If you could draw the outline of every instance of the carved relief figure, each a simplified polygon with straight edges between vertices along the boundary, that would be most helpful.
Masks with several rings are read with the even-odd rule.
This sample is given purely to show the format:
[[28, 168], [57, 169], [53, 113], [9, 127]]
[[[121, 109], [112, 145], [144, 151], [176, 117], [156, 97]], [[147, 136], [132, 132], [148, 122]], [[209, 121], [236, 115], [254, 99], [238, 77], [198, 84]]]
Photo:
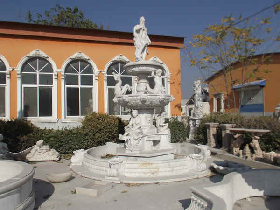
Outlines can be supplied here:
[[143, 135], [143, 131], [142, 131], [140, 118], [138, 115], [138, 111], [136, 110], [132, 110], [131, 115], [131, 117], [129, 123], [125, 128], [125, 134], [120, 137], [125, 140], [125, 144], [126, 148], [131, 149], [131, 150], [140, 144], [142, 135]]
[[167, 118], [167, 114], [166, 112], [162, 112], [161, 115], [156, 118], [156, 122], [157, 132], [160, 133], [164, 133], [169, 132], [168, 125], [168, 123], [165, 123], [165, 119]]
[[115, 81], [116, 81], [115, 90], [114, 89], [115, 96], [118, 96], [126, 94], [127, 91], [131, 91], [132, 88], [127, 84], [126, 85], [122, 87], [121, 84], [122, 86], [122, 80], [121, 82], [120, 74], [115, 74], [114, 72], [112, 73]]
[[133, 29], [134, 43], [135, 49], [136, 47], [135, 54], [135, 61], [138, 61], [145, 60], [145, 58], [148, 53], [147, 46], [152, 43], [151, 42], [147, 34], [147, 29], [145, 26], [145, 18], [142, 16], [140, 19], [140, 24], [136, 25]]
[[162, 83], [162, 78], [164, 78], [160, 75], [162, 75], [162, 70], [160, 69], [156, 69], [158, 70], [153, 71], [151, 77], [155, 78], [154, 79], [154, 83], [155, 83], [154, 89], [150, 88], [148, 84], [147, 87], [147, 92], [153, 94], [163, 94], [165, 93], [165, 89]]
[[48, 145], [43, 145], [43, 140], [40, 140], [36, 142], [36, 144], [30, 152], [31, 153], [27, 154], [26, 159], [29, 161], [48, 161], [52, 160], [56, 161], [59, 160], [59, 154], [56, 150], [52, 149], [50, 149]]

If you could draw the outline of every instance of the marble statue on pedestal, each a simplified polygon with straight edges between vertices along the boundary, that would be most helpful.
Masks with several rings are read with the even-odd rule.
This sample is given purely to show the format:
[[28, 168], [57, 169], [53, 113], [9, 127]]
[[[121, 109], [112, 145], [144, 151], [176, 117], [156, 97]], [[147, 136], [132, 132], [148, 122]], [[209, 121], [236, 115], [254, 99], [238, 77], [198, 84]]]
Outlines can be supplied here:
[[132, 110], [131, 115], [131, 117], [129, 123], [125, 128], [125, 134], [120, 136], [120, 140], [121, 139], [125, 140], [125, 147], [130, 150], [133, 150], [140, 146], [142, 135], [143, 137], [143, 132], [141, 126], [141, 120], [138, 114], [138, 111], [136, 110]]
[[194, 137], [195, 130], [198, 126], [200, 122], [200, 120], [203, 116], [203, 107], [202, 100], [203, 96], [202, 95], [201, 80], [199, 79], [195, 81], [194, 82], [194, 87], [193, 85], [194, 95], [194, 110], [193, 114], [194, 116], [189, 118], [189, 124], [190, 130], [189, 135], [189, 139], [193, 139]]
[[0, 159], [6, 159], [7, 154], [8, 150], [7, 144], [3, 142], [2, 143], [3, 137], [2, 133], [1, 135], [0, 133]]
[[201, 80], [199, 79], [195, 81], [194, 82], [194, 87], [193, 85], [194, 93], [195, 93], [194, 96], [194, 101], [195, 105], [194, 110], [194, 117], [201, 118], [203, 117], [202, 96]]
[[148, 53], [147, 46], [152, 43], [151, 42], [147, 34], [147, 29], [145, 26], [145, 18], [142, 16], [140, 19], [140, 24], [136, 25], [133, 29], [134, 43], [135, 49], [136, 47], [135, 54], [135, 61], [140, 61], [145, 60], [145, 58]]
[[50, 149], [48, 145], [43, 145], [43, 140], [38, 140], [40, 141], [37, 141], [35, 146], [32, 149], [28, 155], [27, 153], [26, 159], [29, 161], [58, 161], [59, 159], [59, 154], [56, 150], [52, 149]]

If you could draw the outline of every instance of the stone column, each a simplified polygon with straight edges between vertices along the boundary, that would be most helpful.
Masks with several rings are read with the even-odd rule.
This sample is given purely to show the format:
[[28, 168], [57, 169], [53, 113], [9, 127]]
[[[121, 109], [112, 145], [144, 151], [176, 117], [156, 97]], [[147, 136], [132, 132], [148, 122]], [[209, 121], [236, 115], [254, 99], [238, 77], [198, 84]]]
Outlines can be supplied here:
[[230, 151], [231, 147], [231, 141], [233, 137], [229, 130], [231, 128], [235, 126], [235, 124], [221, 124], [220, 126], [222, 130], [222, 136], [223, 142], [222, 142], [223, 144], [222, 149], [227, 150], [225, 151]]
[[213, 112], [217, 112], [217, 100], [216, 96], [213, 96]]
[[223, 113], [224, 111], [224, 93], [221, 93], [220, 98], [220, 112]]
[[217, 128], [219, 124], [220, 123], [205, 123], [205, 124], [207, 127], [207, 146], [212, 147], [212, 148], [217, 147]]

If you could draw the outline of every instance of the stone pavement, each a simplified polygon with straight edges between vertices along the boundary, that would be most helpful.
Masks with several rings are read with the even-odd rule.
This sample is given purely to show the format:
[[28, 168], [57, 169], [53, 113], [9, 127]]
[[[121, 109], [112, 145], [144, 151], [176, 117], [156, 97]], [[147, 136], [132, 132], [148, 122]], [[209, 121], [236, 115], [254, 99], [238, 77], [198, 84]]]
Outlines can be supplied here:
[[[182, 210], [187, 208], [190, 203], [190, 196], [191, 194], [190, 187], [213, 182], [218, 182], [222, 180], [222, 176], [218, 175], [199, 179], [195, 179], [187, 181], [168, 183], [142, 184], [115, 184], [103, 194], [96, 197], [74, 194], [75, 187], [81, 187], [92, 182], [93, 180], [85, 178], [73, 173], [73, 177], [70, 181], [62, 183], [51, 183], [47, 181], [46, 174], [51, 173], [61, 173], [69, 171], [69, 160], [63, 160], [59, 162], [39, 162], [34, 164], [35, 169], [34, 184], [36, 199], [35, 209], [46, 210], [88, 210], [93, 209], [97, 210], [101, 209], [116, 210]], [[238, 210], [245, 209], [249, 210], [254, 209], [279, 209], [280, 198], [252, 198], [252, 202], [244, 200], [238, 201], [234, 207], [234, 210]], [[214, 155], [211, 160], [222, 160], [215, 157]]]

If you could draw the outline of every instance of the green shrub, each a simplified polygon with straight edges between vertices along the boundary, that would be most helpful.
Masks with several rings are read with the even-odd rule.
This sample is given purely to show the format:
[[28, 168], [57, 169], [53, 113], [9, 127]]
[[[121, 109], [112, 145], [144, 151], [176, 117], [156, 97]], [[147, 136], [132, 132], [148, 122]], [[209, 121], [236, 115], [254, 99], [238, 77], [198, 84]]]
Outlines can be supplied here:
[[170, 118], [172, 119], [168, 120], [168, 126], [170, 130], [171, 134], [171, 142], [173, 143], [182, 142], [186, 140], [188, 134], [188, 130], [184, 123], [180, 121], [176, 118]]
[[[270, 117], [265, 117], [265, 116], [245, 118], [239, 114], [215, 113], [210, 114], [203, 117], [199, 126], [195, 132], [195, 138], [199, 143], [206, 144], [207, 140], [207, 130], [203, 123], [213, 122], [221, 124], [236, 124], [236, 127], [242, 128], [240, 127], [255, 129], [266, 129], [271, 130], [271, 133], [268, 133], [261, 136], [260, 143], [261, 149], [264, 151], [269, 152], [271, 151], [280, 152], [280, 123], [276, 120]], [[217, 139], [219, 146], [222, 146], [222, 137], [221, 130], [222, 129], [218, 128], [217, 133]]]
[[26, 120], [20, 119], [15, 119], [8, 121], [0, 120], [0, 133], [3, 134], [4, 138], [3, 142], [7, 143], [7, 145], [10, 151], [13, 152], [19, 152], [21, 148], [20, 142], [22, 136], [32, 133], [33, 131], [37, 129], [37, 127], [33, 125], [33, 124]]
[[76, 150], [83, 148], [83, 149], [87, 149], [98, 146], [103, 145], [107, 142], [116, 142], [119, 138], [119, 133], [124, 133], [124, 122], [120, 118], [106, 114], [98, 113], [94, 112], [86, 116], [82, 122], [82, 126], [70, 129], [66, 128], [61, 130], [49, 129], [41, 129], [37, 128], [31, 133], [20, 138], [20, 149], [23, 150], [34, 145], [40, 139], [44, 140], [44, 144], [48, 144], [52, 148], [56, 150], [61, 154], [69, 154]]

